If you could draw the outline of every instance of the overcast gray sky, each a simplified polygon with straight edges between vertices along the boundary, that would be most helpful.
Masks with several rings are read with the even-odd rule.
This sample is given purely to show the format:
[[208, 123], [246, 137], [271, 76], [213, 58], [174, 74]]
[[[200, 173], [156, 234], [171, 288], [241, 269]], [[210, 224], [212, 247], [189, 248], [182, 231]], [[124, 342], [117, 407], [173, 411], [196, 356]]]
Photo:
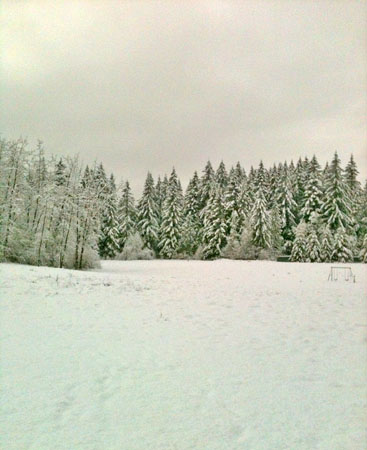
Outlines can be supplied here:
[[185, 185], [195, 169], [201, 170], [209, 157], [216, 167], [222, 158], [228, 167], [239, 160], [246, 169], [262, 160], [266, 165], [315, 153], [323, 164], [337, 149], [344, 165], [353, 152], [363, 178], [367, 176], [366, 115], [367, 64], [366, 59], [366, 2], [349, 0], [320, 1], [205, 1], [167, 2], [147, 1], [29, 1], [1, 0], [1, 132], [6, 138], [27, 137], [32, 144], [40, 137], [49, 152], [62, 155], [80, 154], [84, 161], [102, 160], [109, 171], [113, 170], [118, 178], [129, 179], [136, 191], [140, 191], [148, 169], [155, 176], [170, 172], [173, 164]]

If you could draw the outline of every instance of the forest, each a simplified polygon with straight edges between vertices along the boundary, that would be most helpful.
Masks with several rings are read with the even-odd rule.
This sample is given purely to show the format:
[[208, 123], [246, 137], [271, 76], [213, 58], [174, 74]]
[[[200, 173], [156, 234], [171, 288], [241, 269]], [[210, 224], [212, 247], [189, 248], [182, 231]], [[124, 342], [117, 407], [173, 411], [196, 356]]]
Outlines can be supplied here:
[[46, 157], [42, 142], [31, 148], [25, 139], [7, 140], [3, 138], [0, 142], [0, 260], [26, 264], [81, 269], [97, 267], [100, 259], [210, 259], [223, 258], [250, 260], [257, 259], [275, 260], [281, 255], [289, 255], [290, 260], [296, 262], [367, 261], [367, 182], [362, 186], [358, 178], [359, 172], [352, 155], [344, 168], [336, 151], [328, 163], [322, 168], [316, 156], [283, 163], [266, 168], [262, 162], [246, 171], [239, 162], [228, 170], [222, 161], [215, 170], [209, 160], [201, 172], [194, 171], [185, 191], [174, 168], [169, 176], [155, 179], [148, 171], [141, 197], [136, 202], [128, 180], [117, 184], [114, 174], [107, 174], [102, 163], [84, 167], [78, 157], [68, 158]]

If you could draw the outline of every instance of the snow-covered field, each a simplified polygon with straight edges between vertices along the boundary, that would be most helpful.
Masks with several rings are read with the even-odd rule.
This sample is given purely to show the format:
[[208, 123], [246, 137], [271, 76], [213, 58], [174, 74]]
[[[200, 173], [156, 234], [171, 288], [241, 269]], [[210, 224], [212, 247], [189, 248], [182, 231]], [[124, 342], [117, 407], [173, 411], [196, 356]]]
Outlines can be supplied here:
[[330, 264], [300, 264], [219, 260], [212, 262], [190, 261], [103, 262], [101, 271], [83, 272], [5, 264], [0, 264], [1, 386], [0, 448], [6, 450], [189, 450], [225, 450], [230, 449], [265, 450], [361, 450], [366, 448], [367, 398], [367, 346], [366, 265], [352, 265], [357, 283], [343, 281], [327, 282]]

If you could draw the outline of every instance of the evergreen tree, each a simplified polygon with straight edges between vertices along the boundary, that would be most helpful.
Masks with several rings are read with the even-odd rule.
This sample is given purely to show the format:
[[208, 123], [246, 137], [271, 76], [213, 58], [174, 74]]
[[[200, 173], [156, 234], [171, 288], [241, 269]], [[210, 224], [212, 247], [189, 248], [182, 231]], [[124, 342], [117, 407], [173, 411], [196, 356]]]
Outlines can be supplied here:
[[367, 232], [367, 180], [364, 187], [364, 188], [359, 190], [359, 192], [356, 197], [355, 216], [355, 220], [357, 225], [356, 230], [357, 237], [360, 243], [362, 243], [364, 237]]
[[160, 240], [159, 247], [161, 256], [165, 258], [171, 258], [176, 255], [179, 247], [182, 223], [182, 210], [183, 208], [182, 195], [179, 182], [174, 167], [169, 180], [167, 195], [163, 206], [162, 223], [160, 233]]
[[220, 186], [223, 190], [227, 186], [228, 180], [228, 176], [225, 165], [223, 161], [221, 161], [215, 174], [215, 181], [219, 187]]
[[126, 241], [131, 234], [135, 233], [136, 229], [137, 212], [134, 203], [134, 198], [128, 181], [126, 181], [122, 191], [122, 195], [119, 202], [118, 207], [118, 234], [119, 250], [122, 251], [124, 247]]
[[217, 186], [213, 186], [207, 205], [204, 211], [203, 220], [204, 218], [203, 237], [203, 259], [212, 259], [220, 256], [222, 249], [226, 243], [227, 226], [224, 209], [224, 200], [222, 190]]
[[351, 155], [350, 159], [346, 167], [345, 172], [345, 179], [350, 191], [352, 194], [356, 194], [359, 190], [361, 186], [360, 187], [360, 183], [358, 180], [358, 176], [359, 172], [358, 171], [357, 166], [354, 160], [353, 155]]
[[247, 180], [243, 179], [240, 187], [238, 199], [237, 204], [238, 218], [238, 222], [237, 224], [239, 233], [241, 234], [245, 226], [246, 222], [249, 222], [251, 217], [251, 210], [254, 202], [252, 190]]
[[213, 183], [215, 174], [210, 161], [208, 161], [204, 169], [203, 174], [200, 180], [200, 209], [202, 210], [206, 205], [208, 201]]
[[304, 222], [300, 222], [300, 223], [296, 228], [295, 233], [295, 237], [292, 248], [291, 257], [291, 261], [302, 262], [306, 261], [307, 257], [306, 243], [307, 237], [307, 226]]
[[367, 234], [365, 234], [363, 239], [362, 246], [361, 250], [359, 255], [362, 260], [362, 262], [367, 263]]
[[270, 213], [270, 230], [271, 244], [271, 248], [274, 250], [280, 251], [282, 249], [283, 243], [281, 224], [281, 220], [278, 206], [275, 204], [271, 210]]
[[155, 188], [156, 196], [157, 216], [158, 224], [159, 228], [160, 228], [162, 220], [163, 206], [166, 194], [166, 188], [161, 180], [161, 179], [159, 175]]
[[56, 165], [55, 170], [55, 184], [58, 186], [62, 186], [66, 185], [67, 181], [66, 166], [63, 161], [61, 157], [59, 161]]
[[255, 199], [251, 213], [251, 221], [253, 232], [253, 242], [257, 247], [266, 248], [271, 248], [271, 238], [270, 231], [271, 225], [270, 218], [265, 195], [264, 186], [262, 179], [263, 176], [262, 163], [260, 163], [257, 180], [257, 190], [255, 194]]
[[112, 195], [108, 196], [105, 202], [102, 220], [101, 225], [101, 230], [99, 239], [98, 243], [99, 255], [103, 258], [114, 258], [119, 250], [120, 249], [119, 242], [119, 237], [117, 215], [117, 211], [116, 200], [115, 195], [111, 194]]
[[227, 186], [224, 192], [224, 202], [225, 214], [227, 223], [227, 227], [228, 233], [231, 233], [232, 227], [232, 216], [235, 212], [236, 218], [235, 224], [237, 229], [234, 232], [239, 232], [240, 221], [238, 216], [239, 216], [240, 205], [241, 183], [241, 179], [238, 174], [238, 171], [233, 169], [230, 173], [228, 180]]
[[185, 194], [184, 203], [184, 211], [181, 237], [179, 247], [179, 252], [189, 255], [189, 256], [195, 254], [199, 245], [201, 238], [200, 233], [201, 231], [199, 214], [200, 210], [200, 181], [197, 172], [195, 171], [193, 176], [189, 183]]
[[347, 230], [354, 224], [351, 215], [349, 189], [344, 179], [338, 155], [335, 153], [334, 157], [327, 173], [325, 181], [325, 189], [324, 202], [321, 209], [324, 217], [327, 223], [333, 231], [337, 230], [340, 227]]
[[110, 193], [116, 193], [117, 190], [115, 178], [112, 172], [108, 181], [108, 189]]
[[322, 229], [321, 238], [320, 259], [323, 262], [330, 262], [332, 258], [333, 247], [334, 247], [333, 237], [330, 230], [329, 226], [325, 225]]
[[314, 155], [309, 165], [309, 171], [305, 188], [304, 195], [304, 205], [301, 211], [301, 216], [304, 221], [308, 222], [311, 215], [315, 212], [320, 213], [322, 202], [322, 197], [323, 195], [322, 190], [320, 170], [320, 166], [315, 156]]
[[110, 192], [109, 185], [105, 171], [102, 163], [100, 163], [96, 170], [93, 171], [94, 180], [94, 184], [98, 193], [99, 198], [103, 201], [107, 197]]
[[239, 229], [238, 224], [239, 218], [238, 214], [236, 210], [234, 210], [231, 216], [230, 233], [228, 237], [227, 243], [220, 254], [225, 258], [236, 259], [240, 258], [240, 247], [241, 249], [240, 243], [241, 235], [238, 230]]
[[350, 238], [347, 234], [344, 228], [340, 227], [337, 230], [334, 236], [333, 246], [332, 253], [331, 257], [333, 261], [346, 262], [353, 261], [353, 254], [351, 242]]
[[145, 183], [143, 193], [138, 205], [138, 209], [137, 226], [144, 243], [144, 245], [155, 252], [157, 251], [158, 237], [158, 214], [156, 200], [156, 195], [153, 177], [150, 172], [148, 172]]
[[293, 230], [296, 224], [296, 220], [295, 213], [297, 206], [295, 199], [290, 176], [288, 174], [288, 170], [285, 168], [283, 172], [283, 176], [279, 181], [277, 196], [277, 201], [279, 206], [281, 222], [282, 232], [282, 236], [285, 242], [292, 241], [294, 237]]
[[321, 258], [321, 246], [318, 237], [317, 231], [315, 226], [311, 225], [310, 225], [308, 229], [308, 231], [306, 239], [306, 249], [307, 261], [310, 262], [320, 262]]

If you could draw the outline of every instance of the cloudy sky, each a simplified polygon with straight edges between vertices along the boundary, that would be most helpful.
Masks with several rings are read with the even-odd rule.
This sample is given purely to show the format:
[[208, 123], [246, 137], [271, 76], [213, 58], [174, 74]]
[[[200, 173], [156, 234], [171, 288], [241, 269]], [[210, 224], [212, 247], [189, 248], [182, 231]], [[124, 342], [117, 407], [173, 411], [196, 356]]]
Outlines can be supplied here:
[[222, 158], [228, 167], [239, 160], [246, 169], [262, 160], [267, 164], [315, 154], [323, 164], [337, 149], [344, 165], [353, 152], [363, 178], [367, 176], [366, 124], [367, 55], [365, 22], [367, 5], [365, 1], [342, 0], [324, 1], [179, 1], [71, 1], [67, 0], [31, 1], [1, 0], [1, 58], [0, 123], [2, 136], [9, 138], [27, 137], [32, 144], [40, 137], [51, 154], [70, 155], [78, 153], [86, 163], [99, 159], [120, 178], [130, 179], [134, 188], [139, 191], [148, 169], [155, 175], [169, 173], [173, 164], [185, 184], [195, 169], [201, 170], [209, 158], [216, 167]]

